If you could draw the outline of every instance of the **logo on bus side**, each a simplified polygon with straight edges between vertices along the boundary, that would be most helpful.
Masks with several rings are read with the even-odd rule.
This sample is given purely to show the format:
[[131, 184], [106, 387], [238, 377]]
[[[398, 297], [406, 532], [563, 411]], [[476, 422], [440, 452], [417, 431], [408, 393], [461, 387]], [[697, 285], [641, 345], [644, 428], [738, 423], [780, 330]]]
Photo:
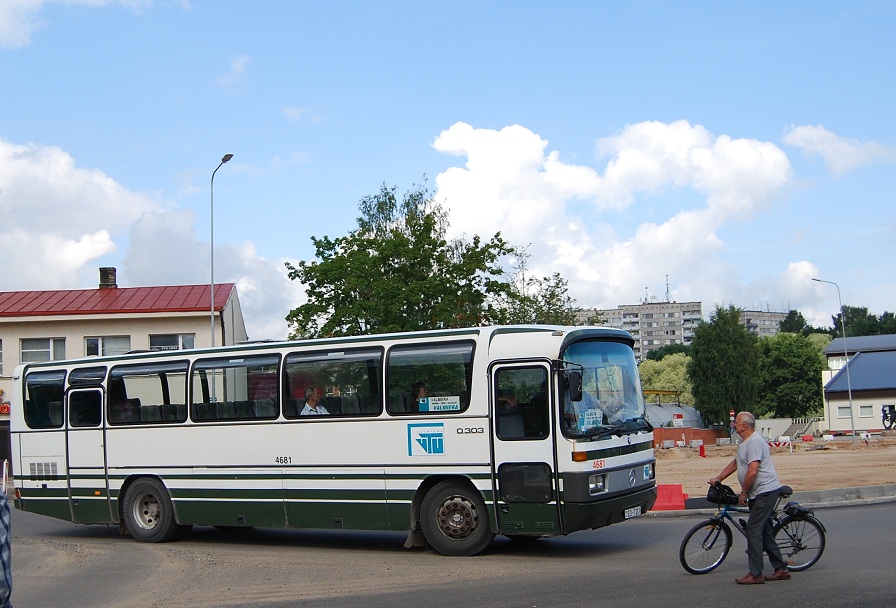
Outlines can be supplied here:
[[420, 424], [408, 424], [408, 452], [409, 456], [444, 455], [444, 423], [422, 423]]

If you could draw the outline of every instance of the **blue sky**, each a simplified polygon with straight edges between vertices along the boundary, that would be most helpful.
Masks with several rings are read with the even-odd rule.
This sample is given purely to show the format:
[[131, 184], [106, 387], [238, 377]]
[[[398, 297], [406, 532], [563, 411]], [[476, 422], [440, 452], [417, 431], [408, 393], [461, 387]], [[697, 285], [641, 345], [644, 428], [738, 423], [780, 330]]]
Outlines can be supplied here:
[[580, 306], [613, 307], [665, 295], [667, 278], [673, 300], [703, 302], [705, 315], [717, 304], [764, 310], [800, 309], [810, 322], [827, 326], [838, 309], [836, 289], [810, 278], [836, 281], [846, 304], [896, 312], [896, 273], [891, 260], [896, 242], [896, 155], [895, 2], [426, 2], [163, 0], [4, 0], [0, 5], [0, 243], [0, 291], [95, 287], [100, 266], [117, 266], [119, 286], [208, 283], [210, 176], [225, 152], [235, 155], [215, 176], [215, 279], [236, 282], [252, 339], [287, 337], [284, 315], [305, 298], [302, 286], [286, 279], [284, 262], [313, 258], [310, 236], [341, 236], [354, 227], [358, 200], [386, 183], [403, 192], [424, 177], [450, 213], [452, 234], [504, 235], [511, 243], [528, 246], [531, 273], [561, 272]]

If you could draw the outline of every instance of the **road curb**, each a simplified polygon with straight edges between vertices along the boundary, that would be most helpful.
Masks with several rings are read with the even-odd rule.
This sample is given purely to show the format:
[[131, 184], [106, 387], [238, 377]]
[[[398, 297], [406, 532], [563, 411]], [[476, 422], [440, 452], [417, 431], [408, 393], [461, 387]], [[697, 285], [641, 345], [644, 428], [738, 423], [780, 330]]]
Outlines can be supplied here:
[[[896, 483], [885, 485], [834, 489], [828, 490], [795, 492], [789, 499], [811, 508], [848, 507], [891, 503], [896, 501]], [[650, 511], [644, 515], [656, 517], [679, 517], [694, 514], [714, 514], [718, 508], [704, 498], [690, 498], [685, 501], [685, 510], [668, 510]]]

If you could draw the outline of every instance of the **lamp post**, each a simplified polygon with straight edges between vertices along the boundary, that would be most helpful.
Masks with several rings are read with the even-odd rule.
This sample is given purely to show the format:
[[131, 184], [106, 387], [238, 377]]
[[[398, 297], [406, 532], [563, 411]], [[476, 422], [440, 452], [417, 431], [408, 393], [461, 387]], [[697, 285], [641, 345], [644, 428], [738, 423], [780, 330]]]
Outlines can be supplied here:
[[233, 154], [228, 153], [223, 156], [220, 163], [213, 172], [211, 176], [210, 192], [211, 196], [210, 207], [210, 328], [211, 346], [215, 347], [215, 304], [214, 263], [214, 182], [215, 174], [221, 166], [233, 158]]
[[856, 437], [853, 410], [853, 404], [847, 346], [845, 330], [846, 321], [845, 312], [842, 302], [839, 285], [835, 282], [816, 278], [811, 279], [817, 282], [830, 284], [836, 287], [838, 295], [838, 301], [840, 306], [841, 318], [841, 331], [844, 345], [844, 365], [846, 369], [848, 396], [850, 411], [850, 422], [852, 429], [852, 443], [856, 444]]

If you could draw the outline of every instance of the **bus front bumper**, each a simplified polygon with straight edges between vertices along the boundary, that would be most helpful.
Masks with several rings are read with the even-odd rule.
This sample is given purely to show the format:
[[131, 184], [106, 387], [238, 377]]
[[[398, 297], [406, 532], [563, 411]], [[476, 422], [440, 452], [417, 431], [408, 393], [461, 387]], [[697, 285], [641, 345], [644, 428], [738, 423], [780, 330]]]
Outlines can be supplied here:
[[646, 489], [593, 502], [583, 503], [565, 503], [563, 526], [566, 532], [589, 529], [595, 529], [622, 522], [634, 516], [647, 513], [655, 504], [657, 497], [657, 490], [655, 486]]

